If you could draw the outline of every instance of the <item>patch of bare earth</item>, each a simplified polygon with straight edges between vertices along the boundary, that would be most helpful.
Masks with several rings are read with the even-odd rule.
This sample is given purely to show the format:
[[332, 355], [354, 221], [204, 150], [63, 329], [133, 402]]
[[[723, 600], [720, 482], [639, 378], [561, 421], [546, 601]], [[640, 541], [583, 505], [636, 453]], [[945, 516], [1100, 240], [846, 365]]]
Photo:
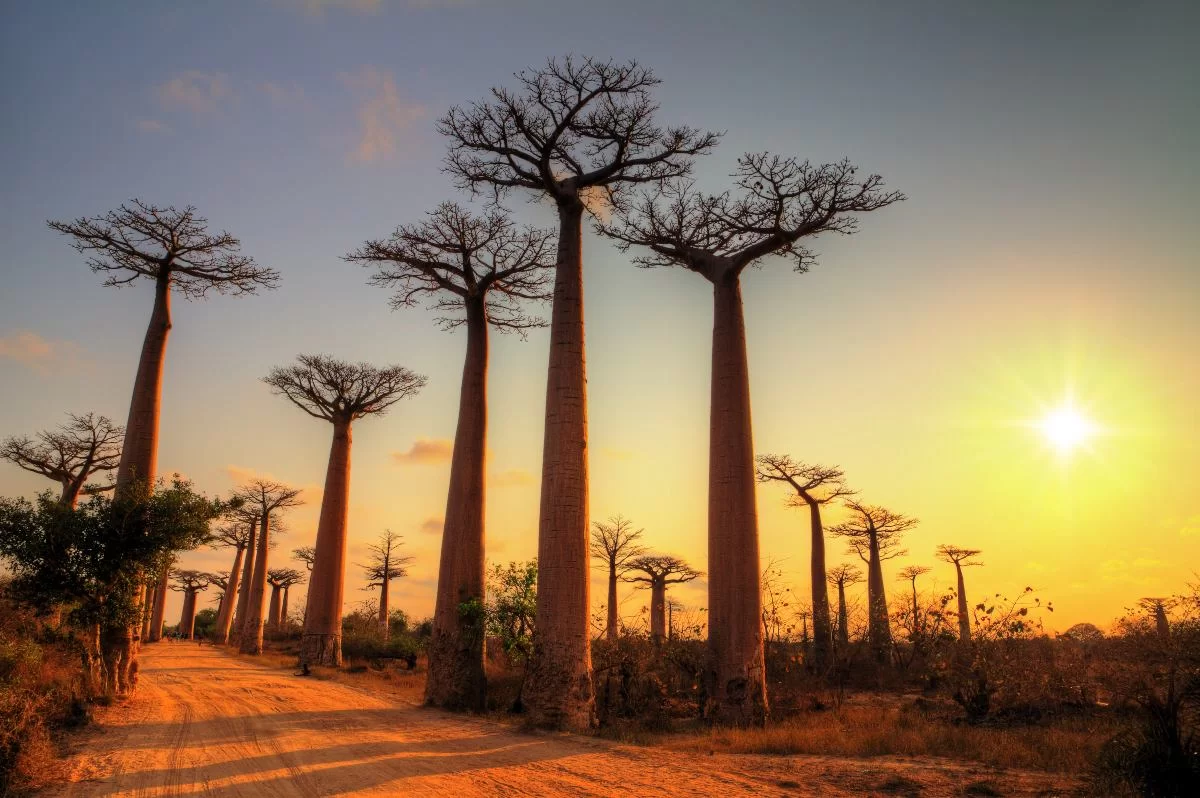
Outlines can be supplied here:
[[1064, 777], [913, 757], [842, 758], [827, 756], [774, 756], [687, 752], [657, 747], [632, 747], [588, 737], [523, 733], [496, 722], [423, 709], [414, 702], [398, 702], [342, 682], [301, 677], [236, 658], [211, 647], [178, 642], [149, 645], [142, 654], [140, 686], [132, 700], [100, 711], [95, 728], [79, 736], [67, 763], [69, 781], [48, 793], [59, 796], [300, 796], [408, 794], [456, 796], [568, 795], [572, 796], [747, 795], [829, 796], [886, 795], [954, 796], [973, 795], [1042, 796], [1071, 794], [1077, 786]]

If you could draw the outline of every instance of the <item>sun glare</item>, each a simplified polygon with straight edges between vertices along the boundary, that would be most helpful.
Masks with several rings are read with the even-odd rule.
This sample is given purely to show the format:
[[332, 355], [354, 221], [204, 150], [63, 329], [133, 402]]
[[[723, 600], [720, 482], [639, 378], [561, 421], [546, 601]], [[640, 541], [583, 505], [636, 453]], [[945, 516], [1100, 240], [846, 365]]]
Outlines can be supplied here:
[[1095, 425], [1071, 406], [1065, 405], [1048, 413], [1040, 422], [1039, 427], [1046, 440], [1061, 453], [1069, 453], [1087, 441], [1095, 433]]

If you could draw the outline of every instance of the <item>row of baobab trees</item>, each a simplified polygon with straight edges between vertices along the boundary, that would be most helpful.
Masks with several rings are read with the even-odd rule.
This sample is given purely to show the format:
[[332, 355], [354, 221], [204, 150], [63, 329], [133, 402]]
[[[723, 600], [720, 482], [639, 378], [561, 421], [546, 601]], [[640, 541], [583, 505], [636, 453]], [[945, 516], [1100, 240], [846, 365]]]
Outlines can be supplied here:
[[[483, 638], [477, 616], [461, 609], [484, 596], [484, 467], [489, 329], [521, 332], [545, 323], [525, 310], [530, 302], [550, 301], [549, 350], [538, 540], [538, 626], [525, 701], [534, 724], [581, 728], [594, 723], [589, 624], [588, 449], [583, 280], [583, 218], [592, 211], [597, 230], [644, 267], [680, 267], [708, 280], [714, 289], [708, 497], [709, 620], [706, 713], [717, 722], [756, 723], [766, 717], [754, 455], [741, 277], [748, 267], [777, 259], [804, 273], [815, 260], [805, 242], [820, 233], [853, 233], [859, 216], [904, 200], [875, 174], [863, 176], [847, 161], [820, 165], [764, 151], [738, 157], [729, 190], [707, 193], [690, 181], [694, 159], [715, 149], [721, 134], [657, 121], [656, 76], [642, 65], [568, 56], [516, 75], [514, 85], [494, 88], [481, 100], [451, 109], [437, 123], [448, 144], [446, 170], [460, 188], [489, 199], [489, 210], [477, 215], [454, 203], [442, 203], [421, 222], [398, 227], [390, 237], [367, 242], [345, 259], [372, 269], [370, 282], [393, 291], [394, 308], [427, 302], [445, 328], [466, 326], [466, 352], [447, 500], [426, 698], [431, 704], [471, 710], [484, 706]], [[154, 302], [134, 385], [115, 490], [156, 476], [163, 363], [170, 330], [172, 293], [194, 300], [210, 293], [248, 294], [277, 285], [279, 274], [243, 254], [234, 235], [212, 232], [194, 208], [164, 208], [135, 200], [101, 216], [51, 222], [113, 287], [148, 279], [155, 285]], [[307, 663], [339, 663], [352, 425], [420, 391], [426, 379], [401, 366], [378, 367], [304, 355], [265, 377], [272, 389], [333, 429], [307, 603], [301, 658]], [[558, 230], [517, 226], [501, 205], [513, 191], [552, 201]], [[123, 658], [126, 679], [139, 630], [114, 627], [103, 635], [108, 654]]]

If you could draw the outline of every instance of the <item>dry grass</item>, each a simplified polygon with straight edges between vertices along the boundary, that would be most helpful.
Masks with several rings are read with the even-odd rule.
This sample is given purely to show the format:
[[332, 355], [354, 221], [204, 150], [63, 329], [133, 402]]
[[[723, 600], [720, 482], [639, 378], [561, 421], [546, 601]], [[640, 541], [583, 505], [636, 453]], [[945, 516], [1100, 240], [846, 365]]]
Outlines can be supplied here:
[[765, 754], [804, 754], [855, 757], [890, 755], [929, 756], [971, 761], [1003, 768], [1028, 769], [1074, 774], [1085, 773], [1112, 730], [1107, 723], [1079, 719], [1063, 720], [1047, 725], [1000, 728], [967, 726], [916, 711], [884, 706], [844, 706], [839, 710], [807, 713], [761, 729], [718, 729], [684, 737], [665, 738], [664, 744], [677, 750], [712, 752]]

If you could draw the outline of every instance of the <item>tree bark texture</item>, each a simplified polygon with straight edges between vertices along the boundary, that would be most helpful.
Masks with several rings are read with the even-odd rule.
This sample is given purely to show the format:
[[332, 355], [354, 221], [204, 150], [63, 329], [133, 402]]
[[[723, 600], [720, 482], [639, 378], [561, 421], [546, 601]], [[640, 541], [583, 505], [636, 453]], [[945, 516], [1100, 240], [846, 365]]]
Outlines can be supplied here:
[[246, 553], [241, 575], [241, 589], [238, 595], [235, 612], [233, 614], [231, 633], [226, 634], [226, 641], [240, 641], [246, 618], [250, 586], [253, 576], [257, 551], [258, 529], [258, 522], [256, 518], [251, 524]]
[[269, 513], [264, 512], [260, 518], [258, 539], [252, 578], [248, 586], [245, 621], [242, 627], [239, 643], [240, 653], [261, 654], [263, 649], [263, 638], [267, 597], [266, 593], [267, 581], [270, 522]]
[[301, 663], [331, 666], [341, 665], [341, 629], [347, 538], [347, 527], [352, 439], [350, 419], [341, 419], [334, 422], [334, 429], [319, 519], [313, 567], [308, 594], [304, 632], [300, 655]]
[[877, 662], [885, 662], [889, 657], [892, 644], [887, 603], [877, 536], [872, 532], [869, 539], [868, 585], [868, 636], [871, 649]]
[[237, 547], [226, 590], [220, 604], [214, 630], [216, 642], [223, 644], [228, 643], [233, 619], [233, 608], [239, 601], [239, 590], [241, 571], [245, 554], [245, 548]]
[[832, 664], [833, 642], [829, 604], [825, 557], [825, 543], [819, 503], [810, 501], [811, 550], [810, 569], [813, 630], [813, 652], [814, 662], [818, 670], [824, 671]]

